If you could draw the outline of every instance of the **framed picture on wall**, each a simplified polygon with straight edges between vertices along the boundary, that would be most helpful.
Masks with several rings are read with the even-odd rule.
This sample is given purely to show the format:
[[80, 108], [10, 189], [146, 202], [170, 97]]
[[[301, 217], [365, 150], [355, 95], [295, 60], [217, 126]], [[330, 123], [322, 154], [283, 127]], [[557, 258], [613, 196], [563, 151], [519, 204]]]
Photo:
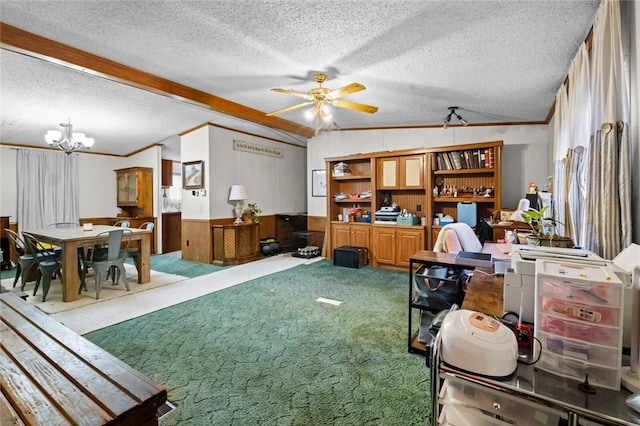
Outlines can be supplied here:
[[204, 189], [204, 163], [205, 162], [201, 161], [182, 162], [183, 189]]
[[312, 170], [312, 197], [326, 197], [326, 170]]

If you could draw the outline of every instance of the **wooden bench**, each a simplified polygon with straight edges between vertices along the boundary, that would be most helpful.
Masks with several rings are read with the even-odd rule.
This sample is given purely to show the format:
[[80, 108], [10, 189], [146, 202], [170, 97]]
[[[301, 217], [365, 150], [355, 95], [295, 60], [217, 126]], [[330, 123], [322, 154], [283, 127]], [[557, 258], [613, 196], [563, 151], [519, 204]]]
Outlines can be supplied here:
[[11, 293], [2, 293], [0, 300], [0, 425], [103, 425], [158, 425], [157, 410], [166, 401], [167, 391], [144, 375], [20, 299]]

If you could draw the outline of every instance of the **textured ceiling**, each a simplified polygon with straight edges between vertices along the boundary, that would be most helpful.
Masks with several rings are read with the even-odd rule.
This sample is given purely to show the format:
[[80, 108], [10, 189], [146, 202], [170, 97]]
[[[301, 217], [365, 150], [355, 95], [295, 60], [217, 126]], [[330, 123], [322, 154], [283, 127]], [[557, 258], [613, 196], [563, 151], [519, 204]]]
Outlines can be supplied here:
[[[316, 86], [312, 74], [323, 71], [330, 77], [324, 86], [334, 89], [356, 81], [368, 88], [343, 99], [378, 106], [380, 111], [371, 115], [338, 108], [334, 111], [335, 128], [356, 128], [439, 125], [452, 104], [460, 107], [459, 113], [472, 124], [544, 121], [578, 47], [590, 29], [599, 1], [458, 1], [383, 1], [369, 0], [347, 1], [266, 0], [202, 1], [0, 1], [1, 22], [266, 113], [298, 103], [302, 99], [269, 91], [276, 87], [305, 92]], [[304, 145], [305, 137], [272, 129], [177, 100], [4, 49], [0, 51], [1, 142], [42, 146], [44, 132], [70, 117], [76, 129], [96, 138], [95, 152], [127, 154], [148, 145], [165, 141], [176, 150], [177, 134], [207, 122]], [[281, 118], [313, 127], [303, 116], [304, 108], [283, 114]]]

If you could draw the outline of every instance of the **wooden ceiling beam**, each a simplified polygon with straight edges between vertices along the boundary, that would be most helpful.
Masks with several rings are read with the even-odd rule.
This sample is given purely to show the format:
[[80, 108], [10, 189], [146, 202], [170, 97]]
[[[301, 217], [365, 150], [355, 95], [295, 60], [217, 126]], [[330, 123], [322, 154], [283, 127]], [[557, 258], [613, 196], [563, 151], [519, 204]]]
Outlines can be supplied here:
[[309, 138], [315, 135], [315, 129], [275, 116], [268, 116], [263, 112], [178, 83], [107, 59], [37, 35], [7, 24], [0, 22], [0, 48], [36, 58], [52, 63], [145, 90], [181, 101], [203, 107], [224, 114], [269, 127]]

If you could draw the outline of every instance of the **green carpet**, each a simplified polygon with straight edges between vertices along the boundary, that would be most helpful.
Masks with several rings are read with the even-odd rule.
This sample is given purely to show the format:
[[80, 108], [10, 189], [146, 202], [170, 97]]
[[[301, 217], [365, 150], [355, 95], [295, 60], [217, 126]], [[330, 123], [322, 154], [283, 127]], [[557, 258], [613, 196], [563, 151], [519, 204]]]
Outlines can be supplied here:
[[[165, 386], [175, 409], [160, 420], [161, 425], [395, 425], [428, 424], [430, 411], [429, 374], [424, 357], [407, 353], [407, 273], [373, 268], [354, 269], [335, 267], [326, 259], [258, 279], [85, 335], [90, 340]], [[343, 301], [342, 305], [336, 306], [315, 302], [318, 296]]]
[[[151, 255], [151, 269], [155, 271], [173, 274], [191, 278], [209, 274], [223, 269], [228, 268], [210, 264], [195, 262], [181, 259], [181, 251], [158, 255]], [[126, 261], [132, 263], [131, 258]]]

